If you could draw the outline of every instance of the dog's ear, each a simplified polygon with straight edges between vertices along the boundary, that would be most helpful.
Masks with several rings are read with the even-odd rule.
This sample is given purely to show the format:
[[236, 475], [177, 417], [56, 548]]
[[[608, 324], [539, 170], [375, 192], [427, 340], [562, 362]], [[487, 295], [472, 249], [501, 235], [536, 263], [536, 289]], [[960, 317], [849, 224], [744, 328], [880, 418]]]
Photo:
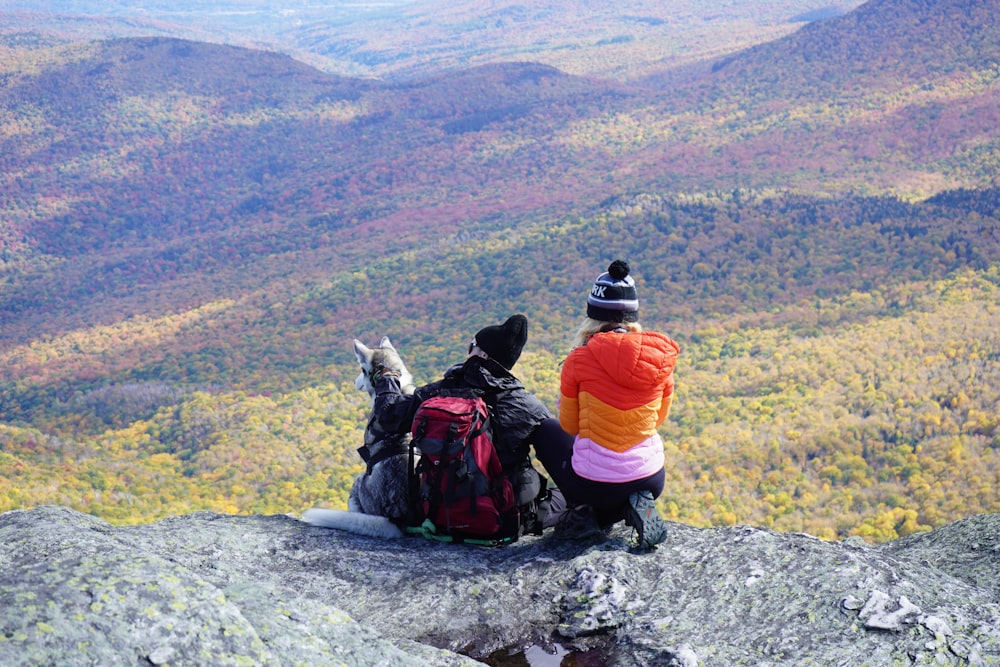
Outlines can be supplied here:
[[360, 341], [358, 339], [354, 339], [353, 344], [356, 357], [359, 363], [363, 365], [367, 365], [370, 363], [373, 353], [371, 349], [366, 346]]
[[395, 350], [388, 336], [384, 336], [380, 342], [379, 347], [383, 349], [390, 349]]

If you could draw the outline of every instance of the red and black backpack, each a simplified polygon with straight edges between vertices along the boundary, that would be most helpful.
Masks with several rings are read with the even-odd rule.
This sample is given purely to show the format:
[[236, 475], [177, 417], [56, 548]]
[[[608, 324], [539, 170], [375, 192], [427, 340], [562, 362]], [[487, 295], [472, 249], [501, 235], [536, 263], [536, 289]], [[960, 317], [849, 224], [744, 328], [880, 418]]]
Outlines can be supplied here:
[[[519, 519], [512, 484], [504, 473], [492, 439], [488, 406], [482, 396], [470, 391], [458, 391], [432, 397], [419, 404], [412, 423], [410, 451], [410, 487], [414, 516], [409, 532], [444, 541], [502, 544], [517, 540]], [[420, 457], [414, 465], [416, 451]]]

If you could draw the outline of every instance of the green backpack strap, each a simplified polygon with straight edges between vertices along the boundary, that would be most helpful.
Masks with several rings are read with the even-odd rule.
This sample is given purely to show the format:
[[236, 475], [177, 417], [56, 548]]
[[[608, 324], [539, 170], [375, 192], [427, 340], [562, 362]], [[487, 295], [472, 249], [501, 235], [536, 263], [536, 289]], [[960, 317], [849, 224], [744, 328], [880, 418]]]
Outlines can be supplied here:
[[426, 539], [447, 543], [468, 544], [481, 546], [496, 547], [503, 546], [516, 541], [516, 536], [488, 539], [465, 537], [447, 534], [441, 534], [437, 532], [437, 527], [428, 519], [418, 526], [406, 526], [404, 530], [409, 535], [420, 536]]

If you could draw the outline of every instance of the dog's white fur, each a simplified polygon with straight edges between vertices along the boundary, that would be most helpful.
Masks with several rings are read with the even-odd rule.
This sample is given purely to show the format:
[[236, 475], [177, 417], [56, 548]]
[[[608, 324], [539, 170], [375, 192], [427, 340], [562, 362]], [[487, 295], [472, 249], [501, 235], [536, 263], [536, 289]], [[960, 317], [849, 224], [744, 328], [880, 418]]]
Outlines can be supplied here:
[[[405, 463], [400, 458], [403, 454], [397, 454], [375, 464], [372, 468], [356, 478], [348, 501], [349, 511], [315, 508], [304, 511], [302, 520], [312, 525], [336, 529], [377, 538], [390, 539], [403, 537], [404, 533], [395, 522], [380, 513], [390, 511], [399, 501], [398, 492], [406, 493]], [[374, 389], [371, 383], [371, 370], [377, 365], [399, 374], [399, 383], [403, 393], [412, 394], [415, 388], [412, 377], [386, 335], [376, 348], [369, 348], [357, 339], [353, 340], [355, 355], [362, 370], [355, 381], [356, 389], [367, 392], [374, 405]], [[374, 450], [382, 441], [378, 434], [372, 432], [371, 421], [365, 435], [365, 444]]]
[[302, 520], [312, 525], [322, 527], [331, 528], [366, 536], [384, 539], [394, 539], [404, 537], [403, 531], [395, 524], [387, 518], [380, 516], [333, 509], [311, 508], [303, 513]]

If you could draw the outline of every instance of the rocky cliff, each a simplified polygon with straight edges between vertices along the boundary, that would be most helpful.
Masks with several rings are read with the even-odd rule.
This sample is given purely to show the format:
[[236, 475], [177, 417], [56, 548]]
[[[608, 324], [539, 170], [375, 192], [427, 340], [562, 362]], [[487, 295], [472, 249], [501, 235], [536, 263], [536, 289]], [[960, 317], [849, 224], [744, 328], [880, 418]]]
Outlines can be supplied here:
[[625, 528], [604, 544], [562, 542], [546, 536], [498, 549], [441, 544], [416, 538], [382, 541], [310, 526], [287, 516], [234, 516], [200, 513], [124, 528], [58, 506], [0, 514], [0, 665], [313, 665], [537, 665], [519, 651], [577, 652], [574, 664], [630, 666], [927, 665], [1000, 665], [1000, 515], [981, 515], [886, 545], [872, 546], [853, 540], [836, 543], [749, 527], [697, 529], [675, 524], [667, 543], [647, 554], [630, 551]]

